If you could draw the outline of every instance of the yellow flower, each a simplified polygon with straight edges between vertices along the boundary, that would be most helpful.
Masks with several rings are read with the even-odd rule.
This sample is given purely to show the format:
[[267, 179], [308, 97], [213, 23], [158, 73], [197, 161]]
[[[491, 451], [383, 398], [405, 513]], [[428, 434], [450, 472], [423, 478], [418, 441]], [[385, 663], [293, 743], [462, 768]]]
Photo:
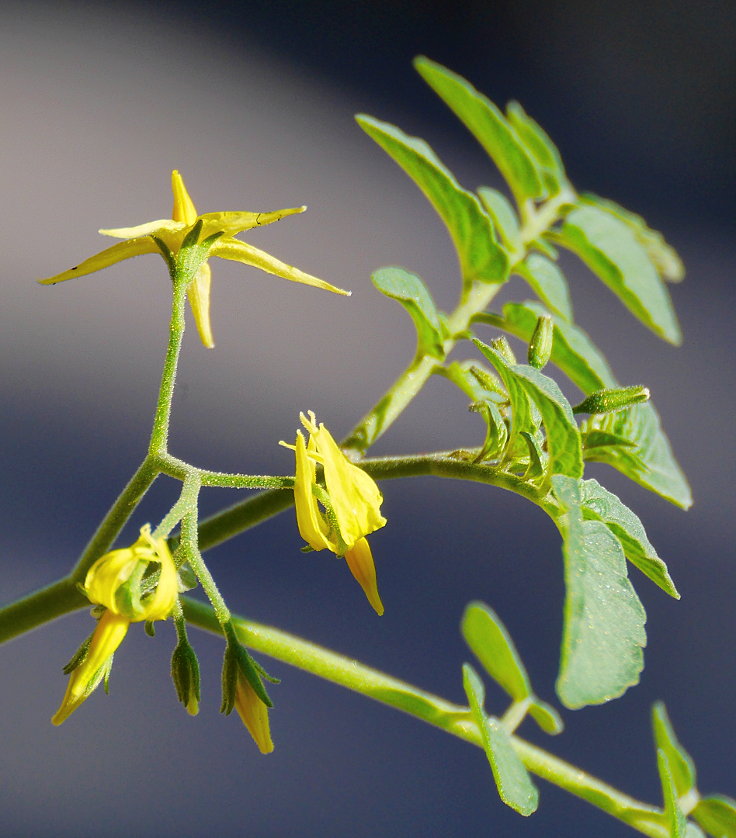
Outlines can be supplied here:
[[238, 672], [234, 701], [234, 705], [240, 717], [262, 754], [266, 754], [274, 751], [274, 745], [271, 738], [268, 712], [268, 708], [258, 696], [246, 677], [242, 672]]
[[[376, 484], [368, 474], [347, 459], [324, 424], [316, 425], [315, 415], [310, 411], [307, 416], [300, 414], [300, 420], [309, 434], [309, 440], [306, 444], [302, 433], [297, 431], [295, 446], [283, 444], [295, 450], [296, 464], [294, 492], [297, 523], [301, 536], [315, 550], [329, 549], [339, 556], [344, 556], [351, 572], [363, 589], [370, 603], [379, 615], [384, 611], [377, 589], [375, 568], [370, 548], [365, 536], [384, 526], [387, 520], [379, 513], [383, 498]], [[316, 480], [316, 464], [321, 464], [324, 471], [325, 490], [321, 489]], [[324, 508], [320, 509], [319, 500]]]
[[[283, 262], [263, 251], [235, 238], [238, 233], [275, 222], [286, 216], [306, 211], [305, 206], [269, 212], [251, 212], [241, 211], [209, 213], [198, 215], [179, 172], [175, 169], [172, 173], [172, 189], [174, 197], [172, 219], [163, 219], [132, 227], [115, 229], [101, 229], [98, 233], [127, 240], [115, 245], [87, 259], [71, 269], [51, 277], [39, 280], [41, 284], [50, 285], [100, 270], [125, 259], [145, 253], [161, 253], [155, 239], [161, 240], [176, 258], [186, 236], [198, 222], [202, 222], [200, 241], [218, 233], [223, 234], [211, 246], [208, 255], [240, 262], [289, 280], [345, 295], [349, 293]], [[213, 348], [209, 309], [211, 272], [206, 260], [198, 269], [187, 290], [190, 303], [201, 340], [206, 347]]]
[[[100, 557], [91, 567], [86, 576], [84, 588], [89, 601], [105, 608], [80, 662], [71, 672], [65, 695], [60, 707], [52, 719], [52, 724], [59, 725], [75, 711], [109, 673], [114, 653], [122, 642], [131, 622], [165, 620], [174, 606], [178, 592], [178, 579], [175, 565], [165, 539], [154, 539], [147, 524], [141, 528], [139, 539], [129, 548], [114, 550]], [[148, 587], [144, 575], [150, 562], [160, 564], [159, 578], [152, 590], [142, 593], [140, 589]]]

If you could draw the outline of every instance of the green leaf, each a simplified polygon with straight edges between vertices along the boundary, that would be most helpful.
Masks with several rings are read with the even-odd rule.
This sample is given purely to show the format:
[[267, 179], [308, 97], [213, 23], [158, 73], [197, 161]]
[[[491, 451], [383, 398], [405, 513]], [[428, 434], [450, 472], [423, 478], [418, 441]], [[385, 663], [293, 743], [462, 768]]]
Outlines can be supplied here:
[[507, 805], [524, 816], [530, 815], [538, 808], [538, 792], [521, 760], [514, 749], [511, 737], [499, 720], [486, 715], [483, 708], [484, 696], [484, 689], [480, 678], [470, 665], [463, 664], [463, 683], [473, 717], [480, 730], [484, 750], [489, 761], [501, 800]]
[[[609, 386], [616, 386], [616, 380], [606, 360], [584, 331], [578, 327], [553, 315], [554, 333], [551, 362], [564, 372], [583, 392], [587, 393]], [[538, 317], [548, 312], [543, 306], [534, 302], [508, 303], [503, 307], [504, 322], [500, 326], [525, 341], [530, 339]]]
[[681, 331], [667, 290], [644, 249], [629, 226], [614, 215], [598, 207], [584, 205], [575, 209], [566, 216], [562, 229], [555, 239], [578, 255], [640, 321], [662, 338], [674, 344], [681, 343]]
[[696, 787], [696, 774], [693, 760], [680, 744], [671, 725], [665, 706], [662, 702], [656, 702], [652, 709], [652, 723], [655, 742], [657, 749], [664, 752], [668, 760], [670, 774], [678, 797], [683, 796]]
[[484, 207], [493, 220], [495, 226], [508, 249], [514, 251], [521, 247], [519, 219], [511, 203], [502, 193], [489, 187], [482, 186], [476, 191]]
[[441, 323], [432, 297], [420, 277], [399, 267], [383, 267], [374, 272], [371, 277], [374, 285], [381, 293], [399, 302], [407, 311], [413, 320], [417, 333], [419, 352], [443, 360], [445, 356]]
[[564, 728], [563, 722], [559, 714], [556, 709], [547, 703], [535, 698], [529, 706], [529, 713], [542, 730], [548, 734], [552, 735], [556, 735], [562, 732]]
[[464, 638], [471, 650], [491, 677], [516, 701], [529, 697], [532, 693], [527, 673], [511, 638], [499, 617], [489, 606], [481, 602], [472, 602], [467, 607], [462, 618], [461, 629]]
[[523, 108], [518, 102], [512, 101], [507, 105], [506, 112], [507, 118], [516, 131], [532, 159], [536, 163], [538, 176], [546, 188], [548, 196], [553, 196], [559, 193], [567, 183], [566, 175], [559, 151], [546, 133], [537, 122], [527, 115]]
[[580, 482], [583, 518], [602, 521], [610, 529], [620, 542], [627, 559], [667, 593], [677, 599], [680, 597], [664, 563], [659, 557], [647, 537], [640, 519], [615, 495], [609, 492], [594, 479]]
[[643, 666], [642, 648], [646, 643], [644, 609], [627, 577], [625, 556], [618, 540], [601, 521], [583, 520], [581, 482], [560, 474], [552, 478], [553, 491], [565, 512], [559, 523], [563, 528], [566, 594], [563, 617], [564, 621], [560, 673], [556, 684], [558, 696], [565, 706], [574, 709], [590, 704], [599, 704], [621, 695], [629, 687], [637, 683]]
[[[575, 477], [581, 476], [583, 471], [582, 450], [580, 434], [569, 404], [554, 381], [535, 369], [525, 365], [511, 365], [496, 351], [475, 338], [475, 344], [496, 369], [502, 378], [511, 398], [513, 412], [511, 437], [526, 431], [534, 435], [535, 427], [529, 402], [533, 402], [539, 410], [546, 430], [550, 470], [552, 474], [565, 474]], [[517, 411], [520, 415], [517, 420]]]
[[498, 108], [465, 79], [444, 67], [424, 57], [420, 57], [414, 60], [415, 68], [429, 85], [471, 132], [490, 156], [511, 188], [517, 203], [521, 204], [525, 200], [545, 197], [545, 189], [537, 173], [537, 167], [519, 136]]
[[567, 281], [558, 266], [552, 261], [543, 256], [533, 253], [523, 262], [517, 265], [514, 270], [526, 280], [540, 299], [544, 302], [550, 311], [566, 321], [572, 321], [573, 314]]
[[623, 437], [601, 431], [583, 432], [583, 438], [584, 458], [585, 456], [585, 450], [601, 446], [613, 446], [617, 445], [627, 447], [634, 447], [636, 444], [628, 440]]
[[649, 258], [660, 276], [667, 281], [678, 282], [685, 277], [685, 268], [675, 249], [667, 243], [661, 233], [650, 228], [642, 217], [628, 210], [608, 199], [602, 198], [591, 193], [586, 193], [580, 196], [582, 202], [592, 204], [608, 211], [629, 226], [637, 239], [646, 251]]
[[634, 445], [599, 445], [585, 450], [585, 459], [591, 461], [604, 462], [612, 466], [634, 481], [684, 509], [692, 505], [692, 494], [686, 479], [673, 455], [668, 439], [662, 430], [658, 414], [651, 403], [637, 405], [621, 412], [591, 417], [582, 425], [583, 433], [601, 432], [625, 439]]
[[736, 801], [723, 795], [715, 795], [701, 798], [693, 810], [692, 815], [709, 835], [719, 838], [736, 838]]
[[421, 139], [408, 136], [396, 127], [364, 115], [358, 115], [356, 119], [361, 128], [414, 180], [443, 220], [450, 234], [457, 252], [464, 282], [469, 283], [476, 280], [492, 283], [503, 283], [508, 277], [508, 259], [502, 247], [497, 243], [490, 218], [485, 212], [476, 196], [461, 187], [453, 175], [440, 161], [429, 146]]
[[672, 767], [666, 752], [662, 749], [657, 749], [657, 761], [664, 801], [664, 810], [670, 833], [670, 838], [686, 838], [687, 820], [679, 805], [677, 793], [673, 778]]

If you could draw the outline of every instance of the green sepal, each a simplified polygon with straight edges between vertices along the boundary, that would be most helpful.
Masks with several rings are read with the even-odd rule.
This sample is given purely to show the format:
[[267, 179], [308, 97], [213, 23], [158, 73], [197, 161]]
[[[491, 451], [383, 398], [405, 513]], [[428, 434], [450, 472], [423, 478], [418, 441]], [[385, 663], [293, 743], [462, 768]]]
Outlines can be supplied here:
[[471, 712], [481, 734], [483, 747], [492, 770], [500, 798], [508, 806], [524, 816], [530, 815], [538, 808], [538, 792], [520, 758], [514, 748], [510, 735], [498, 719], [487, 716], [483, 708], [485, 692], [482, 682], [473, 668], [468, 664], [463, 664], [463, 684], [468, 700]]
[[711, 795], [700, 799], [690, 815], [700, 824], [707, 833], [715, 838], [736, 838], [736, 801], [724, 795]]
[[154, 638], [156, 635], [156, 630], [155, 626], [154, 621], [150, 620], [146, 620], [144, 623], [144, 630], [147, 636]]
[[558, 696], [563, 704], [572, 709], [591, 704], [599, 704], [619, 696], [636, 683], [643, 668], [642, 647], [646, 645], [645, 611], [628, 578], [624, 551], [616, 537], [602, 521], [584, 520], [581, 481], [562, 475], [552, 477], [553, 491], [563, 511], [557, 522], [563, 537], [566, 594], [563, 615], [563, 633], [560, 670], [556, 686]]
[[508, 258], [503, 248], [497, 243], [491, 220], [474, 194], [462, 188], [453, 175], [441, 162], [427, 143], [418, 138], [408, 136], [395, 126], [360, 114], [356, 119], [361, 128], [403, 169], [422, 191], [445, 223], [456, 249], [465, 287], [475, 281], [502, 283], [506, 281], [509, 269]]
[[629, 226], [604, 209], [589, 205], [583, 205], [576, 208], [566, 216], [563, 226], [555, 238], [560, 244], [576, 253], [638, 319], [660, 337], [676, 345], [681, 343], [681, 331], [666, 287], [644, 249]]
[[94, 635], [94, 630], [80, 645], [71, 658], [63, 667], [63, 673], [68, 675], [76, 669], [85, 659], [87, 655], [91, 641]]
[[677, 792], [674, 781], [671, 762], [666, 752], [660, 748], [657, 752], [657, 763], [663, 795], [665, 817], [669, 831], [670, 838], [686, 838], [687, 820], [679, 805]]
[[444, 360], [445, 354], [443, 343], [443, 329], [433, 299], [420, 277], [399, 267], [383, 267], [372, 273], [371, 279], [377, 290], [386, 296], [399, 302], [409, 314], [413, 321], [417, 332], [418, 353], [430, 355], [440, 360]]
[[637, 239], [644, 248], [650, 260], [661, 277], [665, 280], [671, 282], [681, 282], [685, 275], [685, 267], [676, 250], [668, 244], [661, 233], [650, 228], [642, 217], [626, 209], [609, 199], [605, 199], [591, 193], [585, 193], [580, 196], [581, 203], [588, 203], [603, 209], [614, 215], [630, 227]]
[[495, 227], [507, 248], [511, 252], [520, 250], [522, 246], [519, 220], [513, 206], [503, 193], [489, 187], [482, 186], [477, 189], [477, 193], [484, 207], [491, 217]]
[[581, 481], [580, 487], [583, 517], [587, 520], [597, 520], [603, 522], [618, 539], [628, 560], [670, 596], [679, 600], [680, 596], [670, 576], [666, 565], [658, 555], [648, 539], [644, 528], [638, 516], [615, 495], [607, 490], [594, 479]]
[[174, 278], [176, 271], [176, 259], [173, 253], [165, 242], [159, 236], [152, 235], [151, 238], [159, 249], [168, 267], [171, 278]]
[[538, 176], [546, 188], [547, 196], [552, 197], [568, 186], [567, 178], [559, 151], [546, 133], [537, 122], [527, 115], [522, 106], [516, 100], [507, 104], [506, 115], [509, 122], [516, 130], [517, 135], [523, 143], [531, 158], [535, 162]]
[[665, 753], [668, 759], [670, 774], [678, 797], [682, 797], [695, 788], [696, 784], [696, 772], [694, 763], [692, 759], [679, 742], [671, 725], [664, 703], [656, 702], [652, 709], [652, 724], [655, 743], [657, 749]]
[[239, 675], [243, 675], [249, 683], [260, 700], [268, 707], [273, 707], [273, 703], [268, 694], [262, 682], [261, 677], [266, 675], [265, 671], [250, 655], [245, 648], [234, 637], [234, 631], [231, 630], [228, 634], [223, 662], [222, 679], [222, 700], [220, 712], [226, 715], [230, 714], [234, 707], [236, 689]]
[[488, 98], [478, 91], [465, 79], [439, 64], [424, 57], [417, 57], [414, 62], [415, 68], [434, 91], [448, 106], [475, 137], [494, 162], [509, 185], [519, 206], [527, 199], [536, 199], [544, 197], [545, 189], [537, 173], [537, 167], [518, 134], [501, 112]]
[[514, 266], [514, 272], [522, 277], [531, 287], [550, 312], [557, 315], [566, 321], [572, 321], [573, 317], [572, 305], [567, 281], [562, 272], [555, 262], [539, 254], [532, 253], [522, 262]]

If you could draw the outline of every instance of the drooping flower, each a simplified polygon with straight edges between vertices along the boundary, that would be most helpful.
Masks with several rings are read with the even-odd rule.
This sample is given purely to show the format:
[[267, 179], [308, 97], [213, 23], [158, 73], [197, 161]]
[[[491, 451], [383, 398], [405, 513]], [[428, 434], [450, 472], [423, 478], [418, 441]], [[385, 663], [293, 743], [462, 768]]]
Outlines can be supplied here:
[[[300, 414], [300, 419], [310, 438], [306, 443], [301, 432], [297, 430], [295, 446], [284, 444], [295, 451], [296, 461], [294, 493], [297, 522], [300, 534], [311, 548], [318, 551], [326, 548], [345, 559], [351, 572], [361, 586], [370, 603], [379, 615], [384, 611], [378, 592], [374, 562], [366, 536], [385, 525], [387, 520], [379, 513], [383, 498], [377, 485], [367, 473], [347, 459], [324, 424], [317, 426], [314, 413], [310, 411], [307, 416]], [[323, 466], [325, 489], [321, 488], [316, 479], [316, 464]]]
[[[86, 576], [84, 590], [90, 602], [105, 608], [89, 641], [82, 649], [77, 663], [73, 666], [62, 703], [52, 719], [52, 724], [59, 725], [75, 711], [109, 673], [114, 653], [122, 642], [131, 622], [163, 620], [170, 614], [178, 595], [178, 579], [175, 565], [165, 539], [154, 539], [148, 525], [141, 528], [139, 539], [130, 547], [111, 551], [98, 559], [90, 568]], [[151, 562], [160, 565], [158, 579], [147, 573]]]
[[[253, 266], [268, 273], [293, 281], [345, 295], [349, 293], [283, 262], [258, 248], [234, 238], [238, 233], [278, 221], [282, 218], [305, 211], [305, 206], [269, 212], [217, 212], [198, 215], [179, 172], [175, 169], [172, 173], [172, 189], [174, 198], [172, 219], [163, 219], [128, 228], [102, 229], [98, 233], [125, 240], [85, 260], [75, 267], [51, 277], [39, 280], [41, 284], [51, 285], [98, 271], [123, 260], [146, 253], [162, 253], [155, 239], [159, 239], [176, 258], [187, 235], [201, 221], [200, 241], [216, 234], [221, 234], [210, 247], [208, 257], [215, 256]], [[204, 261], [197, 270], [187, 289], [189, 300], [201, 340], [206, 347], [213, 348], [209, 309], [211, 273], [208, 263]]]

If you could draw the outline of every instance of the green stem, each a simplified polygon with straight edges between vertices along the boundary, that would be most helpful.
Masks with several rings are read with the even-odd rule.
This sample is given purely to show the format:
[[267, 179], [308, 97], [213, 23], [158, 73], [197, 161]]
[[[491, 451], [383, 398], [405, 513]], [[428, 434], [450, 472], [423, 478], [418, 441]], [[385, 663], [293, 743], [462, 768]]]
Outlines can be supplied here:
[[82, 581], [91, 564], [110, 549], [115, 539], [159, 473], [158, 469], [153, 458], [148, 455], [112, 506], [90, 540], [71, 573], [70, 578], [74, 581]]
[[181, 546], [186, 551], [185, 555], [211, 603], [219, 625], [224, 626], [230, 622], [231, 614], [207, 566], [202, 557], [198, 543], [198, 533], [196, 516], [190, 512], [182, 521], [181, 534]]
[[0, 609], [0, 644], [73, 611], [89, 605], [89, 601], [82, 595], [72, 577], [67, 577], [22, 598]]
[[177, 267], [172, 276], [173, 292], [169, 336], [149, 447], [149, 454], [165, 456], [167, 451], [171, 409], [178, 363], [185, 325], [184, 311], [187, 285], [190, 277], [185, 275]]
[[[232, 623], [242, 643], [252, 649], [410, 714], [476, 746], [483, 747], [480, 733], [467, 708], [453, 703], [344, 656], [274, 628], [236, 617], [232, 617]], [[514, 735], [512, 741], [527, 769], [538, 776], [589, 802], [652, 838], [669, 838], [661, 811], [637, 800], [570, 764]], [[215, 614], [207, 605], [185, 597], [182, 602], [186, 619], [194, 625], [217, 634], [223, 633]]]

